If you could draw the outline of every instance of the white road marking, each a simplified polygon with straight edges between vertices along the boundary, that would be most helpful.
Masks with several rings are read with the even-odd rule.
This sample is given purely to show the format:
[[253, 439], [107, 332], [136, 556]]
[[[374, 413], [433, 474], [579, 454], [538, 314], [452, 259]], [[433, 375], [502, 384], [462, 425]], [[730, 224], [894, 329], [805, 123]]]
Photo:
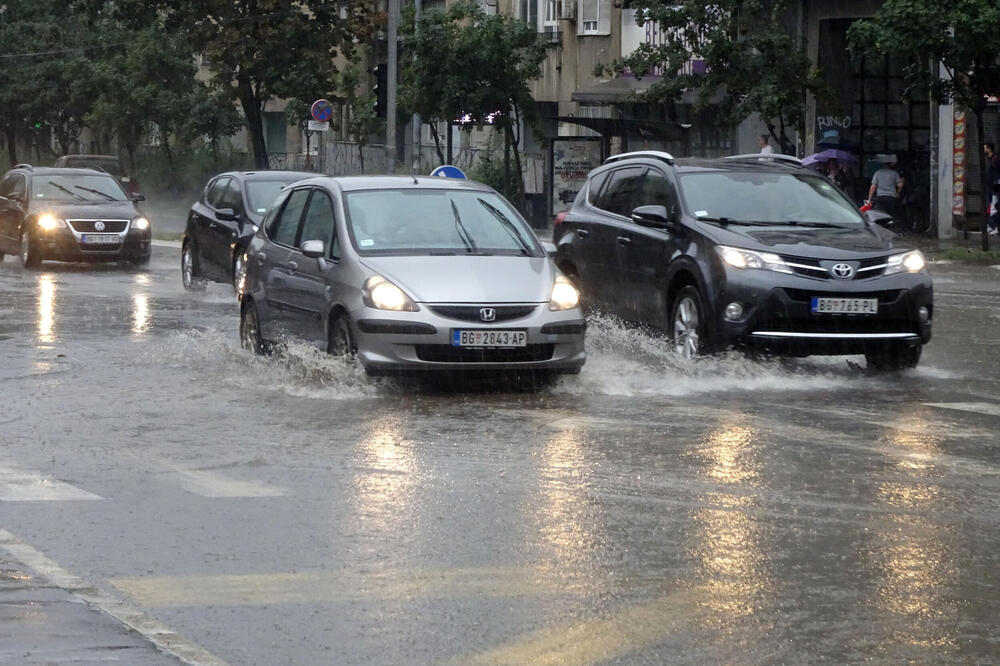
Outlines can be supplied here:
[[152, 246], [172, 248], [177, 249], [181, 249], [182, 245], [181, 241], [174, 241], [153, 239], [150, 241]]
[[101, 500], [101, 496], [80, 489], [72, 485], [41, 474], [37, 472], [17, 469], [0, 465], [0, 501], [61, 501], [84, 500]]
[[993, 416], [1000, 416], [1000, 404], [992, 403], [922, 403], [926, 406], [959, 411], [976, 413]]
[[198, 645], [187, 640], [168, 627], [156, 621], [119, 599], [102, 591], [64, 569], [40, 551], [23, 542], [10, 532], [0, 528], [0, 547], [18, 562], [53, 584], [70, 592], [88, 604], [111, 616], [143, 636], [159, 649], [176, 657], [189, 666], [229, 666], [225, 662]]
[[256, 481], [246, 481], [234, 479], [214, 472], [195, 470], [178, 470], [170, 475], [177, 477], [178, 483], [187, 491], [207, 498], [242, 498], [265, 497], [280, 497], [286, 494], [284, 490]]

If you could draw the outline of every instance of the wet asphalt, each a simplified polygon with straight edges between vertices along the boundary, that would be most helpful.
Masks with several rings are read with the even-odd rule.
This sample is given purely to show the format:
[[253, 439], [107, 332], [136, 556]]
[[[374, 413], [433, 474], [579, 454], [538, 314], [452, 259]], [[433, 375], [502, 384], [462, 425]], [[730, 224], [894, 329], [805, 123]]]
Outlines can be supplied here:
[[149, 269], [50, 263], [26, 272], [9, 256], [0, 267], [0, 663], [67, 663], [115, 659], [132, 664], [177, 663], [168, 650], [195, 664], [652, 664], [857, 662], [974, 663], [1000, 660], [1000, 512], [1000, 269], [935, 264], [935, 337], [914, 372], [874, 376], [859, 357], [754, 362], [734, 353], [685, 364], [668, 352], [663, 341], [601, 317], [592, 317], [584, 372], [537, 391], [508, 386], [441, 388], [367, 378], [357, 367], [296, 344], [277, 357], [255, 358], [238, 348], [238, 305], [226, 284], [189, 294], [181, 288], [177, 248], [156, 247]]

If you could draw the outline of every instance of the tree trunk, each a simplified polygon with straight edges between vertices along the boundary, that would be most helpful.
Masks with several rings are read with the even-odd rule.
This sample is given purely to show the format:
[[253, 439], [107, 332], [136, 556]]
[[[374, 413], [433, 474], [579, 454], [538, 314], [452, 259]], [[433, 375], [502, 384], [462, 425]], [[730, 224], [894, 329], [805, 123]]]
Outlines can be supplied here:
[[239, 86], [239, 99], [246, 118], [247, 129], [251, 139], [255, 168], [260, 169], [267, 169], [269, 164], [263, 125], [262, 104], [253, 92], [249, 82], [241, 82]]
[[984, 252], [989, 250], [988, 216], [987, 209], [991, 199], [991, 185], [988, 181], [989, 165], [985, 153], [984, 122], [983, 117], [985, 110], [985, 104], [977, 104], [973, 111], [975, 113], [980, 165], [981, 189], [981, 214], [982, 220], [980, 225], [981, 235], [981, 248]]
[[[513, 125], [509, 125], [510, 136], [513, 156], [514, 160], [514, 175], [516, 178], [514, 197], [515, 206], [524, 214], [524, 179], [519, 150], [519, 133], [515, 136]], [[516, 105], [514, 108], [513, 121], [519, 126], [519, 115]]]
[[428, 122], [435, 144], [435, 150], [442, 165], [446, 163], [437, 126], [437, 119]]
[[10, 126], [7, 126], [4, 131], [6, 141], [10, 164], [12, 166], [18, 163], [17, 159], [16, 138], [16, 132], [14, 128]]
[[358, 143], [359, 158], [361, 174], [364, 174], [364, 157], [363, 150], [364, 144]]

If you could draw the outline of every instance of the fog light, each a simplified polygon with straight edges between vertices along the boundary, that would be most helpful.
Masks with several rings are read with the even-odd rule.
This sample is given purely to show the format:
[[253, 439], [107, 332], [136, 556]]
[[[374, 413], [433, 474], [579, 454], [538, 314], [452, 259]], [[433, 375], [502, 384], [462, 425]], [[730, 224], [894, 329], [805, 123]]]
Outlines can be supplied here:
[[736, 302], [732, 302], [727, 305], [724, 312], [726, 319], [732, 321], [739, 320], [743, 314], [743, 308], [741, 304]]
[[925, 306], [921, 306], [918, 311], [918, 315], [921, 323], [925, 323], [929, 321], [929, 311]]

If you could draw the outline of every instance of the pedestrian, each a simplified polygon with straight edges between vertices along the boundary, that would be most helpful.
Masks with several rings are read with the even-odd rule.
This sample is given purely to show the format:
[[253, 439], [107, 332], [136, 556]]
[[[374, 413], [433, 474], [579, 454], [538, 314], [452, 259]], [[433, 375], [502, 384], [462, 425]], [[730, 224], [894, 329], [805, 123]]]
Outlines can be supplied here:
[[758, 138], [760, 149], [760, 154], [773, 154], [774, 150], [769, 141], [769, 134], [760, 134]]
[[827, 161], [826, 174], [829, 180], [837, 187], [846, 192], [848, 187], [848, 178], [846, 172], [841, 166], [839, 162], [836, 158], [832, 158]]
[[900, 205], [901, 193], [904, 186], [904, 180], [896, 169], [896, 155], [891, 155], [883, 156], [883, 166], [874, 173], [868, 195], [868, 201], [874, 204], [876, 208], [892, 216], [894, 221], [900, 222]]
[[993, 235], [1000, 233], [1000, 197], [1000, 157], [996, 153], [995, 146], [992, 142], [988, 142], [983, 145], [987, 163], [987, 197], [989, 201], [988, 234]]

